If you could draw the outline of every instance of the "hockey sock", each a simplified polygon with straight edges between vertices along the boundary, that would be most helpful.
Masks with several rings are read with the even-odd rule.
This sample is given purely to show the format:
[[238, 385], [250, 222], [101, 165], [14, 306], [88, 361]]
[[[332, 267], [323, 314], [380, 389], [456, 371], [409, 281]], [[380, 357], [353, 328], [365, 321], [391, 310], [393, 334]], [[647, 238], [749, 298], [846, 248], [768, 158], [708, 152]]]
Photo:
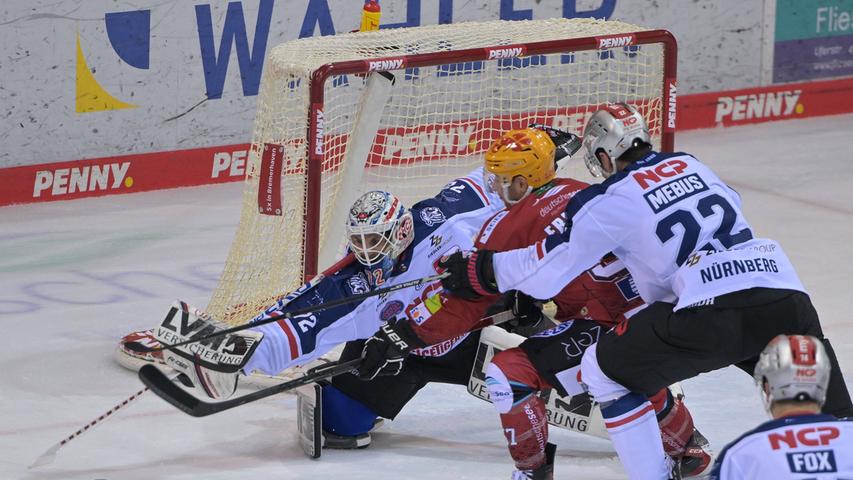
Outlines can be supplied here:
[[541, 466], [546, 462], [545, 448], [548, 436], [547, 417], [545, 403], [534, 393], [546, 385], [523, 351], [518, 348], [512, 348], [497, 354], [486, 368], [486, 382], [491, 400], [500, 416], [510, 453], [518, 470], [531, 470]]
[[[667, 408], [657, 414], [664, 449], [667, 454], [673, 457], [677, 457], [683, 454], [693, 434], [694, 428], [694, 424], [692, 416], [683, 401], [674, 399], [668, 389], [662, 390], [666, 399]], [[654, 397], [662, 396], [658, 393]]]
[[665, 454], [660, 441], [650, 441], [650, 439], [659, 439], [661, 435], [652, 405], [642, 394], [630, 393], [616, 400], [600, 407], [607, 430], [624, 468], [630, 480], [647, 479], [658, 480], [668, 478], [670, 473]]
[[362, 403], [348, 396], [332, 385], [323, 386], [322, 398], [323, 416], [323, 430], [342, 436], [354, 436], [364, 434], [370, 431], [377, 417], [376, 413]]
[[530, 394], [527, 398], [513, 407], [508, 413], [501, 414], [500, 417], [504, 432], [508, 442], [508, 447], [517, 469], [522, 470], [536, 469], [546, 462], [545, 448], [548, 437], [548, 431], [545, 404], [538, 396]]

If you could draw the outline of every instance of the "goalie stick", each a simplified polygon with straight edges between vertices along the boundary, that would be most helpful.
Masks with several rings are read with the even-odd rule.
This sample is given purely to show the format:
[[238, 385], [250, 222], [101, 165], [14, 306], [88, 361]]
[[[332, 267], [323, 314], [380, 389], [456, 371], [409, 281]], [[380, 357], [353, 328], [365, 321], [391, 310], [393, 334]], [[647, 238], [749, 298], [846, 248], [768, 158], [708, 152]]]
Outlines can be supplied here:
[[[198, 337], [168, 345], [157, 347], [149, 347], [138, 342], [128, 342], [124, 345], [130, 350], [140, 353], [148, 353], [181, 347], [193, 343], [200, 342], [232, 333], [294, 317], [300, 315], [314, 312], [358, 301], [375, 296], [384, 295], [399, 290], [439, 280], [448, 276], [449, 272], [439, 274], [412, 280], [391, 286], [326, 302], [322, 304], [310, 306], [294, 310], [253, 322], [246, 323]], [[173, 316], [178, 312], [174, 306], [166, 316]], [[293, 293], [301, 292], [301, 289]]]
[[[152, 365], [145, 365], [140, 369], [138, 374], [140, 379], [149, 389], [167, 402], [189, 415], [196, 417], [202, 417], [210, 415], [249, 403], [308, 384], [318, 380], [328, 378], [352, 371], [361, 361], [360, 357], [346, 362], [334, 362], [311, 369], [304, 376], [242, 396], [218, 402], [207, 402], [195, 396], [172, 381], [169, 377], [156, 367]], [[483, 318], [469, 331], [476, 331], [491, 325], [496, 325], [515, 318], [511, 311], [504, 311], [488, 317]]]
[[179, 386], [156, 367], [152, 365], [145, 365], [140, 369], [138, 374], [140, 379], [149, 389], [169, 403], [185, 413], [195, 417], [203, 417], [249, 403], [323, 379], [352, 371], [362, 360], [358, 358], [345, 362], [334, 362], [311, 369], [304, 375], [293, 380], [289, 381], [245, 395], [219, 402], [206, 402], [195, 396]]

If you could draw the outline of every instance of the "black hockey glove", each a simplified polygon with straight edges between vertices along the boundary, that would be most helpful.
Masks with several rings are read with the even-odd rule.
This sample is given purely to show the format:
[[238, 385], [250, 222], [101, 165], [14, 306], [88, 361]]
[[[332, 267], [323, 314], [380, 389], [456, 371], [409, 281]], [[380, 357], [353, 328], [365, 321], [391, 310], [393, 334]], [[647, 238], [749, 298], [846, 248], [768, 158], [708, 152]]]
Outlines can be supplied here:
[[456, 252], [439, 260], [438, 266], [447, 270], [451, 274], [441, 280], [443, 288], [457, 297], [468, 299], [477, 299], [483, 296], [498, 294], [499, 292], [494, 275], [492, 260], [494, 252], [489, 250], [480, 250], [471, 252]]
[[372, 380], [378, 376], [395, 376], [401, 372], [405, 357], [412, 349], [425, 347], [427, 345], [419, 339], [406, 319], [392, 320], [385, 323], [365, 342], [362, 352], [362, 360], [357, 369], [358, 378], [362, 380]]
[[527, 128], [534, 128], [546, 132], [550, 137], [556, 146], [555, 155], [555, 165], [564, 158], [569, 157], [578, 151], [582, 145], [582, 139], [575, 134], [559, 130], [540, 124], [530, 124]]
[[542, 308], [542, 304], [537, 300], [526, 293], [515, 290], [510, 290], [504, 297], [505, 304], [508, 310], [512, 310], [512, 314], [516, 317], [509, 321], [510, 326], [517, 328], [520, 327], [533, 327], [543, 320]]

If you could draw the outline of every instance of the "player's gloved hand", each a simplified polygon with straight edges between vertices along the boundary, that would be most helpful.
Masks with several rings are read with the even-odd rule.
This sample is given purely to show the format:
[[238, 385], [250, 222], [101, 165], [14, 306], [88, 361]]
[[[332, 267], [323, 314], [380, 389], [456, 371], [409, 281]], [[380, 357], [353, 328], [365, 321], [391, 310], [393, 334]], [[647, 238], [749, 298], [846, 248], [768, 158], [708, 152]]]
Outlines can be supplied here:
[[509, 322], [516, 327], [531, 327], [537, 325], [545, 316], [542, 312], [542, 303], [525, 293], [517, 290], [512, 290], [507, 292], [505, 298], [508, 308], [512, 309], [512, 313], [516, 318]]
[[479, 250], [470, 252], [456, 252], [439, 260], [438, 266], [447, 270], [451, 274], [441, 280], [443, 288], [455, 296], [468, 299], [475, 299], [485, 296], [499, 293], [494, 274], [492, 260], [494, 252], [489, 250]]
[[416, 335], [408, 321], [404, 319], [398, 320], [393, 319], [385, 323], [365, 342], [362, 352], [362, 360], [357, 369], [358, 378], [362, 380], [372, 380], [378, 376], [395, 376], [401, 372], [405, 357], [412, 349], [427, 346]]

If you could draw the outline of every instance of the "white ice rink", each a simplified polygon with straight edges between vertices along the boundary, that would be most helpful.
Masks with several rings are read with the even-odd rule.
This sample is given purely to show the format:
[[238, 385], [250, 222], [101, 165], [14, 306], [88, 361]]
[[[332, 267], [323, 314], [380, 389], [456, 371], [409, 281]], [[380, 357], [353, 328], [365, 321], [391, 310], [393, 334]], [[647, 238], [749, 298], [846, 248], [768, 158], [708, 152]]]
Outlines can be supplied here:
[[[225, 259], [238, 218], [242, 184], [234, 184], [35, 205], [0, 208], [0, 323], [4, 329], [0, 348], [0, 479], [105, 479], [109, 480], [196, 479], [448, 479], [477, 478], [508, 479], [513, 468], [492, 406], [467, 394], [462, 386], [428, 386], [398, 417], [374, 434], [373, 446], [361, 451], [325, 451], [320, 461], [308, 460], [296, 444], [294, 396], [282, 395], [206, 418], [189, 418], [150, 393], [62, 449], [52, 465], [33, 470], [25, 468], [43, 451], [142, 387], [134, 374], [114, 363], [111, 352], [124, 333], [156, 325], [176, 297], [205, 306]], [[853, 384], [853, 157], [853, 116], [839, 116], [679, 134], [676, 148], [692, 153], [712, 167], [743, 196], [746, 213], [757, 235], [778, 239], [794, 262], [818, 309], [827, 335], [832, 338], [850, 388]], [[748, 375], [731, 368], [683, 382], [697, 425], [718, 448], [766, 418]], [[625, 476], [608, 442], [551, 428], [552, 440], [558, 444], [555, 477], [567, 479], [617, 479]]]

